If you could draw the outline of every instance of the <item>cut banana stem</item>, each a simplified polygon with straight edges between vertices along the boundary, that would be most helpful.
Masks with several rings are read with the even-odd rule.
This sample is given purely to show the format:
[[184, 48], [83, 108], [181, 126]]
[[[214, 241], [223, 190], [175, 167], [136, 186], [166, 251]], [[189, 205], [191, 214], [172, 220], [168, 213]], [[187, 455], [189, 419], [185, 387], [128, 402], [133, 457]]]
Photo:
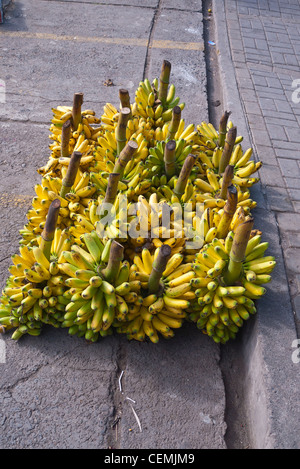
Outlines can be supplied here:
[[148, 295], [160, 292], [161, 283], [161, 279], [162, 275], [166, 268], [169, 259], [171, 255], [172, 250], [170, 246], [164, 243], [160, 248], [158, 254], [153, 263], [152, 267], [152, 271], [149, 278], [148, 283]]
[[227, 190], [228, 188], [231, 184], [234, 174], [234, 166], [232, 165], [227, 165], [227, 166], [224, 172], [223, 177], [220, 195], [220, 198], [225, 200], [227, 195]]
[[72, 117], [73, 130], [77, 131], [78, 127], [78, 126], [81, 122], [82, 118], [81, 113], [81, 109], [83, 102], [83, 93], [75, 93], [73, 98]]
[[170, 77], [171, 69], [171, 64], [168, 60], [164, 60], [162, 65], [160, 77], [159, 82], [158, 99], [162, 102], [163, 106], [165, 104], [168, 92], [169, 81]]
[[225, 170], [227, 166], [229, 163], [230, 159], [236, 139], [237, 131], [236, 127], [234, 126], [229, 129], [226, 135], [226, 138], [223, 151], [220, 159], [219, 170], [219, 174], [222, 174]]
[[120, 179], [122, 179], [126, 165], [131, 159], [133, 157], [139, 146], [137, 142], [133, 140], [130, 140], [125, 146], [122, 150], [117, 160], [116, 161], [113, 171], [115, 173], [119, 173], [120, 175]]
[[62, 185], [60, 193], [60, 196], [64, 198], [67, 193], [71, 191], [70, 190], [74, 184], [80, 164], [82, 153], [77, 151], [74, 151], [70, 159], [70, 162], [68, 166], [67, 172], [65, 176], [62, 181]]
[[183, 165], [181, 170], [175, 187], [173, 191], [175, 195], [179, 198], [181, 198], [185, 191], [186, 186], [192, 169], [194, 166], [197, 157], [193, 154], [189, 154], [186, 158]]
[[108, 184], [106, 190], [105, 196], [103, 202], [104, 203], [114, 204], [115, 202], [118, 191], [118, 186], [120, 178], [120, 174], [118, 173], [110, 173], [108, 179]]
[[118, 275], [120, 270], [120, 266], [123, 259], [124, 252], [124, 248], [121, 244], [114, 240], [113, 240], [111, 244], [108, 263], [105, 269], [102, 270], [102, 274], [107, 282], [111, 283], [112, 284], [114, 283]]
[[69, 157], [70, 155], [69, 145], [70, 141], [71, 133], [71, 122], [72, 121], [68, 120], [62, 125], [61, 142], [61, 157]]
[[[120, 107], [122, 108], [131, 108], [130, 101], [130, 97], [129, 92], [127, 89], [122, 88], [120, 89], [119, 90]], [[131, 118], [131, 114], [130, 112], [130, 116]]]
[[224, 275], [224, 282], [228, 285], [233, 285], [238, 279], [239, 281], [242, 271], [242, 263], [243, 263], [248, 242], [250, 238], [251, 231], [253, 227], [254, 220], [252, 217], [247, 220], [239, 225], [236, 229], [234, 237], [229, 256], [229, 261], [228, 265], [227, 270]]
[[117, 154], [120, 154], [124, 147], [125, 147], [126, 143], [127, 140], [126, 135], [127, 124], [131, 113], [131, 109], [127, 107], [121, 109], [119, 115], [117, 126], [115, 131], [115, 135], [117, 144]]
[[223, 209], [223, 213], [221, 217], [220, 221], [218, 225], [217, 237], [223, 239], [226, 237], [230, 229], [230, 225], [233, 217], [236, 210], [238, 196], [236, 186], [230, 185], [227, 190], [227, 200], [225, 205]]
[[49, 261], [50, 259], [51, 247], [54, 236], [55, 230], [57, 225], [57, 221], [61, 204], [60, 199], [56, 199], [52, 201], [52, 202], [49, 208], [44, 228], [41, 234], [40, 248], [41, 248], [45, 256]]
[[176, 134], [179, 127], [180, 122], [181, 118], [181, 109], [179, 106], [175, 106], [172, 111], [172, 118], [170, 123], [168, 129], [167, 139], [172, 140], [174, 139]]
[[176, 172], [175, 159], [176, 141], [174, 140], [169, 140], [165, 145], [164, 154], [165, 172], [167, 176], [168, 180], [169, 179], [174, 176]]
[[219, 125], [219, 137], [218, 146], [222, 148], [224, 148], [226, 134], [227, 132], [227, 127], [228, 119], [231, 113], [231, 111], [225, 111], [220, 120]]

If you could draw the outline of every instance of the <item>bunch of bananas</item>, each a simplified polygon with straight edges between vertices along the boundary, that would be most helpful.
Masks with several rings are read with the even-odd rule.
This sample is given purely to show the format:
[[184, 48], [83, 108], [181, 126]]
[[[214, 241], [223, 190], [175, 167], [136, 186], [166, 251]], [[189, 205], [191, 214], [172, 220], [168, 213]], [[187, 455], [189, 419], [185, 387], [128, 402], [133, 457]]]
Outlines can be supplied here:
[[95, 158], [94, 152], [97, 144], [97, 139], [105, 132], [101, 123], [101, 119], [95, 115], [95, 111], [87, 109], [82, 111], [80, 106], [79, 110], [81, 118], [76, 127], [73, 120], [73, 108], [66, 106], [59, 106], [52, 108], [53, 116], [51, 121], [49, 138], [53, 141], [49, 146], [51, 153], [47, 163], [42, 167], [38, 168], [38, 173], [42, 175], [49, 174], [53, 176], [61, 176], [61, 170], [62, 166], [68, 166], [71, 154], [75, 151], [81, 152], [82, 156], [80, 164], [81, 169], [84, 171], [94, 162]]
[[[69, 301], [66, 306], [62, 327], [67, 327], [72, 335], [84, 335], [87, 340], [96, 341], [99, 336], [104, 336], [111, 333], [111, 326], [114, 321], [123, 321], [136, 299], [140, 288], [140, 282], [132, 282], [129, 278], [129, 261], [122, 260], [123, 252], [123, 247], [111, 239], [105, 244], [99, 238], [95, 230], [82, 236], [86, 249], [75, 244], [72, 245], [70, 250], [63, 253], [64, 261], [58, 264], [61, 274], [66, 276], [64, 284], [67, 288], [63, 296]], [[114, 243], [122, 254], [118, 257], [114, 248]]]
[[170, 339], [185, 321], [195, 325], [217, 343], [224, 344], [236, 335], [243, 322], [256, 312], [256, 302], [265, 292], [276, 262], [273, 256], [264, 256], [269, 243], [263, 242], [261, 231], [253, 229], [253, 211], [257, 204], [251, 197], [251, 187], [260, 179], [252, 175], [261, 168], [261, 163], [252, 161], [252, 149], [242, 149], [242, 137], [236, 135], [236, 128], [228, 118], [230, 113], [224, 112], [218, 130], [210, 123], [186, 123], [181, 114], [185, 106], [176, 95], [174, 84], [169, 85], [171, 64], [164, 60], [160, 76], [151, 82], [147, 78], [139, 82], [132, 104], [127, 90], [119, 90], [119, 104], [106, 103], [99, 119], [93, 110], [82, 110], [83, 93], [75, 93], [72, 107], [58, 106], [52, 109], [53, 116], [50, 125], [51, 153], [44, 167], [37, 169], [42, 181], [36, 185], [31, 207], [26, 214], [27, 222], [21, 231], [19, 253], [13, 256], [8, 278], [0, 299], [0, 327], [6, 330], [14, 329], [12, 339], [18, 339], [25, 334], [39, 335], [44, 324], [67, 329], [69, 334], [94, 342], [115, 332], [126, 335], [129, 340], [157, 342], [161, 338]]
[[[58, 269], [57, 260], [49, 261], [44, 254], [42, 249], [38, 246], [30, 248], [26, 246], [20, 246], [20, 253], [12, 256], [13, 265], [9, 269], [11, 276], [8, 278], [6, 286], [3, 290], [2, 295], [0, 311], [1, 319], [1, 324], [9, 328], [16, 328], [11, 338], [18, 339], [26, 333], [33, 335], [39, 335], [43, 324], [50, 324], [55, 327], [60, 327], [60, 323], [62, 322], [65, 305], [65, 300], [63, 296], [65, 289], [63, 278], [58, 275]], [[67, 248], [66, 243], [61, 245]]]
[[229, 262], [232, 245], [234, 238], [234, 234], [231, 230], [224, 240], [215, 238], [202, 249], [196, 256], [193, 267], [196, 277], [191, 280], [197, 300], [189, 310], [189, 318], [197, 323], [197, 327], [212, 337], [214, 341], [224, 343], [235, 336], [241, 326], [256, 310], [254, 301], [266, 293], [266, 289], [263, 285], [271, 281], [271, 275], [276, 263], [273, 256], [264, 256], [269, 243], [261, 241], [261, 235], [255, 235], [248, 240], [242, 267], [242, 273], [237, 282], [227, 282], [225, 273]]
[[159, 287], [155, 293], [148, 289], [151, 285], [151, 275], [153, 271], [153, 266], [159, 255], [161, 247], [156, 248], [153, 254], [146, 248], [142, 249], [141, 255], [135, 255], [130, 270], [130, 280], [141, 282], [141, 288], [139, 297], [139, 301], [135, 302], [135, 306], [125, 318], [120, 322], [115, 322], [114, 326], [119, 333], [125, 333], [130, 340], [134, 339], [142, 341], [147, 337], [154, 343], [158, 343], [160, 333], [164, 338], [170, 338], [174, 336], [174, 330], [181, 327], [186, 316], [186, 310], [190, 305], [190, 301], [196, 298], [189, 280], [195, 277], [191, 263], [183, 263], [184, 258], [183, 254], [177, 253], [171, 255], [171, 249], [168, 245], [164, 245], [170, 249], [168, 259], [159, 281]]
[[62, 229], [67, 227], [74, 226], [81, 221], [84, 216], [86, 210], [90, 203], [92, 197], [97, 191], [97, 186], [90, 181], [90, 172], [83, 172], [79, 169], [76, 175], [74, 183], [64, 195], [63, 192], [63, 181], [66, 174], [66, 169], [62, 167], [62, 178], [51, 176], [48, 174], [42, 177], [40, 184], [36, 184], [34, 188], [36, 195], [32, 200], [32, 207], [27, 211], [26, 216], [28, 220], [27, 224], [19, 231], [22, 238], [19, 242], [25, 245], [29, 243], [35, 245], [38, 243], [38, 237], [42, 232], [44, 228], [47, 214], [52, 201], [59, 199], [61, 203], [57, 224]]
[[166, 60], [163, 65], [160, 78], [155, 78], [151, 84], [147, 78], [142, 81], [140, 81], [135, 93], [135, 102], [132, 107], [133, 116], [143, 117], [146, 121], [150, 123], [152, 128], [162, 128], [166, 122], [170, 121], [172, 117], [172, 110], [175, 106], [179, 106], [182, 111], [185, 107], [185, 103], [179, 103], [181, 98], [175, 97], [176, 91], [175, 84], [168, 85], [171, 68], [169, 63]]

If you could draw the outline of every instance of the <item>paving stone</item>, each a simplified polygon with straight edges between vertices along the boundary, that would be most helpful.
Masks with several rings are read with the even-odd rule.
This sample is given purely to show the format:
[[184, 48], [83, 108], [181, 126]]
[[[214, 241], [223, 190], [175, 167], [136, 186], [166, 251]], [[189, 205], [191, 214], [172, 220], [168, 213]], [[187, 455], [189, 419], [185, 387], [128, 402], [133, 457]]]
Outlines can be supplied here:
[[264, 51], [268, 51], [269, 54], [269, 49], [268, 42], [264, 39], [265, 40], [257, 38], [256, 40], [255, 38], [255, 42], [257, 49], [259, 49], [260, 52]]
[[275, 152], [278, 157], [283, 158], [291, 159], [295, 158], [295, 150], [288, 149], [284, 148], [275, 148]]
[[276, 108], [278, 111], [282, 112], [291, 113], [292, 115], [292, 110], [290, 105], [288, 101], [286, 101], [276, 100], [275, 102]]
[[281, 169], [282, 174], [286, 177], [300, 177], [300, 170], [296, 160], [290, 159], [284, 159], [278, 158], [279, 165]]
[[300, 233], [296, 232], [288, 232], [286, 234], [288, 241], [290, 247], [300, 248]]
[[300, 248], [290, 248], [286, 250], [285, 249], [284, 256], [285, 260], [287, 269], [292, 272], [295, 273], [300, 273]]
[[[286, 149], [294, 151], [294, 158], [297, 158], [297, 152], [299, 157], [300, 155], [300, 148], [299, 143], [287, 141], [277, 140], [273, 139], [272, 141], [275, 147], [279, 149]], [[292, 124], [295, 125], [295, 123]]]
[[283, 141], [287, 140], [287, 136], [284, 128], [282, 125], [268, 124], [267, 122], [267, 128], [271, 139], [283, 140]]
[[272, 88], [268, 86], [263, 87], [258, 85], [256, 85], [255, 88], [256, 91], [259, 96], [263, 98], [265, 97], [268, 98], [273, 98], [277, 100], [280, 99], [284, 101], [287, 99], [281, 88]]
[[271, 210], [277, 212], [284, 212], [293, 211], [293, 206], [288, 192], [287, 189], [280, 187], [276, 187], [268, 186], [268, 189], [266, 194], [267, 200]]
[[276, 155], [271, 145], [270, 146], [258, 144], [256, 146], [259, 159], [265, 164], [273, 165], [277, 165]]
[[300, 143], [300, 130], [299, 128], [291, 127], [286, 126], [285, 130], [290, 141]]
[[260, 98], [259, 100], [261, 109], [263, 110], [267, 110], [276, 111], [277, 109], [274, 99], [268, 98]]
[[299, 65], [299, 61], [298, 61], [296, 56], [292, 54], [284, 54], [284, 57], [287, 65], [293, 65], [297, 66]]
[[280, 64], [285, 65], [286, 63], [285, 59], [284, 54], [279, 52], [274, 52], [271, 48], [270, 54], [271, 52], [271, 56], [273, 63], [278, 64]]
[[292, 200], [299, 201], [300, 201], [300, 189], [291, 189], [293, 188], [289, 189], [289, 193]]
[[262, 115], [267, 118], [268, 117], [275, 118], [275, 117], [279, 119], [281, 123], [281, 124], [286, 122], [284, 121], [289, 121], [289, 123], [293, 121], [296, 121], [296, 119], [295, 115], [291, 112], [282, 112], [282, 111], [274, 113], [274, 111], [263, 109], [262, 111]]
[[293, 177], [286, 177], [288, 178], [284, 178], [285, 182], [286, 182], [286, 186], [290, 189], [299, 189], [300, 185], [300, 181], [299, 178]]
[[261, 130], [255, 129], [255, 130], [253, 133], [253, 137], [256, 145], [266, 145], [270, 144], [270, 139], [267, 130]]
[[243, 43], [245, 48], [256, 48], [255, 39], [253, 38], [246, 37], [244, 38], [243, 39]]
[[269, 87], [273, 88], [277, 88], [282, 89], [282, 86], [280, 80], [274, 77], [267, 77], [266, 79]]
[[284, 232], [300, 232], [300, 213], [287, 212], [285, 213], [278, 213], [277, 216], [277, 220], [280, 230]]
[[250, 113], [254, 114], [258, 114], [258, 116], [261, 112], [261, 110], [257, 102], [251, 101], [244, 101], [244, 103], [246, 107], [247, 114]]
[[273, 165], [265, 164], [263, 163], [262, 169], [260, 171], [262, 183], [268, 186], [283, 187], [285, 187], [285, 182], [281, 172], [277, 165]]
[[253, 96], [254, 92], [254, 87], [251, 78], [241, 78], [243, 77], [239, 78], [239, 84], [240, 88], [244, 90], [246, 89], [251, 91]]
[[247, 118], [248, 116], [248, 121], [252, 129], [261, 129], [262, 126], [266, 127], [265, 126], [265, 119], [261, 116], [259, 116], [255, 114], [248, 113]]

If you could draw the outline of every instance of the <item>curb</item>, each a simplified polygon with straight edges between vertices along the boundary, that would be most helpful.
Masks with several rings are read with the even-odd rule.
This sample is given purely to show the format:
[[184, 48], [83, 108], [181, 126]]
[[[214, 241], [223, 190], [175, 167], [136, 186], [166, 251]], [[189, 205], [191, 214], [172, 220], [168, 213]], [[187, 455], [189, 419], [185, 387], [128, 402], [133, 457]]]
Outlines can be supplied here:
[[[294, 363], [292, 359], [293, 347], [297, 340], [295, 321], [293, 312], [277, 223], [275, 216], [268, 206], [267, 196], [263, 186], [263, 166], [259, 184], [252, 188], [253, 198], [258, 202], [254, 214], [257, 227], [263, 231], [264, 240], [269, 242], [269, 253], [276, 257], [277, 265], [273, 272], [271, 284], [267, 284], [267, 294], [257, 303], [257, 315], [244, 329], [241, 341], [243, 367], [241, 379], [243, 389], [242, 404], [245, 410], [252, 449], [300, 448], [299, 438], [300, 428], [298, 415], [300, 411], [298, 390], [300, 386], [299, 372], [300, 363]], [[256, 154], [255, 147], [239, 91], [230, 49], [226, 19], [225, 0], [213, 0], [212, 4], [216, 35], [215, 41], [217, 49], [220, 78], [223, 88], [223, 99], [224, 109], [232, 111], [232, 121], [237, 124], [238, 135], [243, 135], [243, 145], [247, 148], [251, 146]]]

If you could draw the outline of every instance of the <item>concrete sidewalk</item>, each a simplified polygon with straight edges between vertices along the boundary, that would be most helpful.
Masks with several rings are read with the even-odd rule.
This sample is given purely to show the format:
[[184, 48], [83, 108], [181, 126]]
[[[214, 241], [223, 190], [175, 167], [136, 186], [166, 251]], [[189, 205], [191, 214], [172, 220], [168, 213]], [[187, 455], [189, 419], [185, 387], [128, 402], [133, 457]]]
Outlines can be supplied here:
[[232, 111], [232, 119], [237, 125], [238, 133], [244, 136], [244, 144], [254, 149], [255, 158], [264, 163], [259, 173], [261, 183], [252, 196], [259, 204], [253, 215], [278, 262], [268, 294], [258, 306], [258, 320], [251, 334], [245, 335], [244, 351], [245, 379], [249, 379], [244, 389], [248, 419], [256, 430], [252, 437], [258, 447], [299, 447], [299, 422], [300, 412], [299, 389], [300, 364], [297, 353], [299, 342], [299, 297], [300, 249], [299, 241], [300, 215], [299, 199], [300, 189], [300, 159], [299, 142], [300, 104], [295, 93], [295, 85], [299, 79], [299, 32], [300, 2], [247, 0], [214, 0], [213, 5], [213, 16], [216, 33], [216, 43], [225, 108]]
[[[246, 324], [236, 340], [221, 348], [198, 330], [185, 325], [171, 341], [160, 340], [158, 344], [130, 343], [123, 337], [111, 336], [91, 346], [82, 339], [69, 336], [65, 330], [46, 329], [40, 337], [25, 337], [18, 343], [11, 342], [9, 334], [4, 335], [6, 361], [0, 364], [0, 448], [176, 449], [272, 448], [299, 448], [299, 363], [292, 360], [297, 334], [290, 293], [297, 293], [288, 286], [284, 242], [292, 242], [289, 258], [296, 264], [295, 251], [300, 221], [295, 198], [285, 185], [297, 180], [296, 173], [280, 175], [282, 160], [297, 162], [296, 153], [276, 153], [277, 149], [290, 150], [271, 140], [271, 134], [261, 132], [268, 123], [263, 113], [256, 122], [259, 103], [252, 75], [261, 76], [267, 65], [246, 60], [243, 40], [240, 41], [239, 60], [235, 58], [234, 40], [243, 27], [238, 22], [251, 14], [251, 26], [256, 2], [215, 0], [211, 13], [216, 29], [215, 47], [218, 51], [223, 97], [222, 108], [232, 111], [232, 119], [237, 125], [239, 134], [244, 136], [244, 146], [254, 146], [256, 156], [264, 162], [260, 175], [262, 183], [253, 189], [253, 198], [259, 203], [255, 213], [255, 222], [270, 243], [269, 251], [276, 257], [277, 265], [267, 293], [260, 301], [258, 315]], [[18, 230], [25, 224], [25, 214], [30, 205], [35, 185], [41, 179], [35, 170], [44, 164], [49, 154], [49, 126], [52, 115], [51, 108], [61, 104], [71, 105], [73, 92], [84, 92], [84, 107], [95, 110], [100, 116], [106, 101], [118, 105], [118, 88], [128, 88], [132, 98], [139, 81], [145, 77], [152, 79], [158, 75], [164, 58], [172, 62], [172, 78], [178, 94], [185, 103], [184, 116], [186, 122], [198, 123], [209, 118], [204, 38], [202, 1], [198, 0], [132, 0], [88, 1], [24, 0], [11, 3], [6, 12], [5, 23], [0, 26], [0, 78], [6, 84], [6, 98], [0, 109], [0, 176], [2, 185], [0, 195], [0, 288], [4, 286], [11, 257], [18, 248]], [[285, 125], [293, 143], [295, 125]], [[253, 108], [246, 109], [246, 84]], [[300, 105], [290, 105], [297, 119]], [[279, 99], [273, 101], [276, 107], [285, 95], [278, 90]], [[293, 69], [284, 67], [284, 76], [292, 75]], [[110, 78], [115, 86], [103, 85]], [[276, 89], [275, 82], [270, 80], [269, 87]], [[274, 71], [272, 61], [267, 72]], [[298, 224], [290, 231], [295, 218]], [[295, 287], [297, 271], [292, 277]], [[292, 216], [292, 223], [284, 219]], [[139, 417], [140, 429], [134, 413]], [[287, 26], [288, 18], [281, 20]], [[283, 127], [271, 121], [272, 126]]]

